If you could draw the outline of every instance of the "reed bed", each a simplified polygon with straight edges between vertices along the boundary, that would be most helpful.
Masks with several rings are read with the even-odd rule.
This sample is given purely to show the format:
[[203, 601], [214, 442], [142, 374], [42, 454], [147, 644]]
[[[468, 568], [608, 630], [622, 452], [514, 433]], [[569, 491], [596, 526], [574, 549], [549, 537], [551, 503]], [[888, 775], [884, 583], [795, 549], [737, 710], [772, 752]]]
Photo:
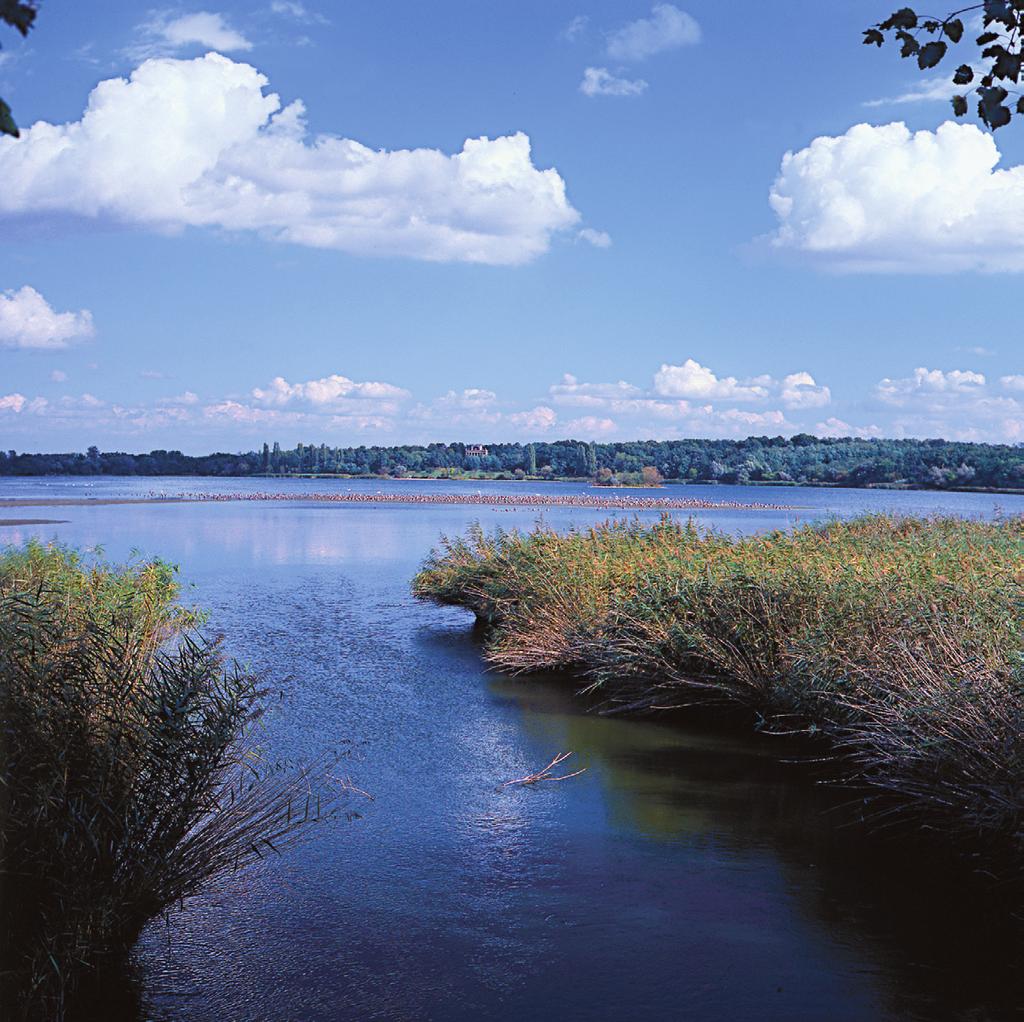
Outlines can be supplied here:
[[198, 634], [199, 615], [179, 605], [174, 569], [158, 561], [120, 568], [85, 564], [72, 550], [34, 545], [0, 555], [0, 1017], [60, 1019], [74, 1014], [77, 999], [127, 953], [147, 923], [210, 884], [297, 842], [316, 824], [341, 811], [354, 788], [331, 775], [331, 760], [305, 766], [265, 762], [255, 742], [264, 693], [259, 678], [225, 661], [218, 644]]
[[738, 539], [664, 518], [658, 524], [616, 523], [560, 534], [542, 527], [529, 534], [471, 529], [463, 538], [443, 539], [412, 583], [418, 598], [471, 609], [487, 628], [486, 657], [497, 668], [512, 672], [569, 668], [605, 709], [660, 710], [714, 701], [747, 706], [768, 729], [827, 737], [836, 778], [863, 786], [876, 796], [869, 802], [875, 822], [908, 822], [1024, 851], [1024, 522], [1018, 518], [989, 522], [873, 516]]

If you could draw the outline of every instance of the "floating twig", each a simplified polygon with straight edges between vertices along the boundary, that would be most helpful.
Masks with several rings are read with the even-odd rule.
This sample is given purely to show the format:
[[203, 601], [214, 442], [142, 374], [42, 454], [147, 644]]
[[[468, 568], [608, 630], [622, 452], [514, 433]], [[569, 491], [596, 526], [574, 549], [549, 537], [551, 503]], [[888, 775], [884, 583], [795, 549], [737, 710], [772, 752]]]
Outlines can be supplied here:
[[517, 785], [527, 786], [534, 785], [543, 781], [563, 781], [579, 775], [586, 771], [587, 766], [564, 775], [554, 776], [553, 771], [575, 753], [569, 751], [557, 755], [541, 770], [523, 777], [507, 781], [499, 786], [499, 791], [507, 787]]

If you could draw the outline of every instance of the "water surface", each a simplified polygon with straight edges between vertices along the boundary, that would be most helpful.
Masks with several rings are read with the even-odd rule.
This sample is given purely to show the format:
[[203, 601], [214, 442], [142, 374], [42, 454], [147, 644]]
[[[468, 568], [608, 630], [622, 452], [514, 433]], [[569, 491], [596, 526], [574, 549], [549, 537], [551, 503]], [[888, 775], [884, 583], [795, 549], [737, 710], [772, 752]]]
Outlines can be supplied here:
[[[1015, 968], [1021, 947], [1011, 923], [935, 851], [898, 851], [843, 825], [836, 800], [775, 740], [688, 719], [654, 722], [585, 716], [566, 679], [515, 680], [484, 672], [470, 614], [415, 604], [408, 581], [441, 532], [456, 533], [471, 522], [529, 528], [537, 514], [528, 510], [449, 506], [387, 506], [239, 503], [61, 507], [62, 523], [0, 527], [0, 543], [53, 538], [119, 558], [157, 554], [180, 564], [189, 600], [205, 606], [234, 654], [267, 674], [288, 693], [270, 718], [264, 744], [272, 756], [311, 756], [330, 747], [350, 750], [346, 768], [375, 798], [357, 821], [327, 825], [312, 843], [187, 905], [169, 927], [151, 926], [135, 955], [141, 1002], [110, 1018], [172, 1020], [521, 1019], [863, 1020], [1012, 1018], [1023, 1001]], [[694, 487], [669, 493], [802, 505], [796, 512], [697, 512], [696, 519], [733, 532], [785, 527], [820, 516], [876, 510], [980, 516], [1024, 512], [1024, 497], [853, 490]], [[0, 497], [134, 496], [203, 490], [433, 487], [484, 490], [504, 484], [130, 479], [0, 480]], [[569, 782], [530, 789], [495, 789], [570, 749], [587, 772]], [[557, 507], [542, 517], [558, 529], [605, 519], [609, 513]]]

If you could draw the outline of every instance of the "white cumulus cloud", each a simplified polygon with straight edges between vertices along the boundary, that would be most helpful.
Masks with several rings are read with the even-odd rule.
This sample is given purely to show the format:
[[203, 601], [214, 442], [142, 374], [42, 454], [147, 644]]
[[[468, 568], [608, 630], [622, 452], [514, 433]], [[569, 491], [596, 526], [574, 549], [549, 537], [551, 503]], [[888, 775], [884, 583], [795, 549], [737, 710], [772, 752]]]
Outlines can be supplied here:
[[653, 428], [692, 429], [703, 435], [709, 430], [717, 429], [732, 433], [743, 427], [766, 429], [788, 429], [791, 425], [779, 408], [749, 411], [726, 407], [723, 411], [718, 405], [781, 403], [785, 408], [799, 410], [825, 407], [832, 402], [831, 390], [805, 371], [791, 373], [780, 381], [768, 373], [739, 380], [730, 376], [720, 377], [710, 368], [691, 358], [679, 365], [663, 364], [654, 375], [651, 388], [646, 390], [623, 380], [613, 383], [584, 383], [569, 373], [549, 389], [550, 398], [558, 405], [585, 408], [593, 416], [602, 413], [614, 415], [619, 423], [638, 434]]
[[93, 336], [94, 330], [92, 315], [87, 309], [76, 312], [56, 312], [39, 292], [26, 284], [18, 290], [10, 290], [0, 293], [0, 346], [39, 349], [56, 349], [65, 348], [73, 341]]
[[841, 136], [820, 136], [802, 151], [786, 153], [769, 198], [780, 224], [772, 240], [776, 247], [799, 251], [848, 271], [946, 272], [972, 270], [1021, 272], [1024, 268], [1024, 166], [996, 169], [1001, 155], [992, 137], [973, 125], [947, 122], [934, 131], [911, 132], [903, 123], [874, 126], [860, 123]]
[[[1015, 398], [994, 392], [984, 375], [970, 370], [945, 371], [918, 367], [909, 377], [885, 378], [876, 385], [874, 396], [880, 406], [895, 412], [887, 427], [890, 436], [941, 437], [968, 441], [1017, 442], [1024, 434], [1024, 404]], [[999, 380], [1005, 389], [1014, 389], [1003, 380]]]
[[654, 6], [650, 17], [636, 20], [609, 35], [607, 45], [607, 54], [614, 59], [627, 61], [640, 60], [667, 50], [698, 43], [702, 37], [699, 25], [693, 17], [669, 3], [659, 3]]
[[441, 405], [454, 408], [471, 409], [483, 409], [495, 404], [498, 395], [493, 391], [481, 388], [468, 388], [458, 392], [451, 390], [438, 400]]
[[788, 423], [783, 413], [778, 410], [771, 410], [763, 412], [753, 412], [736, 409], [728, 409], [722, 412], [715, 412], [711, 409], [707, 409], [708, 417], [712, 422], [716, 420], [722, 423], [731, 424], [745, 428], [791, 428], [792, 424]]
[[537, 406], [532, 409], [520, 412], [512, 413], [506, 416], [508, 422], [518, 429], [524, 432], [549, 432], [557, 423], [557, 413], [551, 408], [547, 406]]
[[928, 397], [945, 394], [977, 394], [987, 381], [984, 375], [973, 371], [955, 370], [947, 372], [918, 367], [910, 377], [892, 379], [886, 378], [879, 382], [876, 389], [879, 397], [884, 401], [891, 404], [904, 404], [911, 400], [921, 396]]
[[580, 216], [566, 198], [565, 183], [556, 170], [535, 168], [526, 134], [466, 140], [461, 151], [450, 156], [435, 149], [373, 150], [353, 140], [331, 135], [307, 138], [301, 101], [283, 107], [277, 94], [263, 92], [268, 80], [251, 66], [213, 53], [193, 60], [148, 59], [126, 79], [110, 79], [95, 86], [81, 120], [61, 126], [39, 121], [16, 139], [0, 139], [0, 215], [59, 214], [112, 220], [166, 231], [198, 226], [257, 232], [275, 240], [366, 255], [497, 264], [522, 264], [546, 252], [553, 234], [576, 224]]
[[16, 392], [6, 395], [0, 395], [0, 412], [11, 412], [15, 414], [25, 412], [36, 414], [40, 414], [46, 411], [49, 403], [46, 399], [39, 397], [30, 400], [20, 393]]
[[808, 372], [798, 372], [786, 376], [783, 381], [781, 396], [783, 402], [789, 409], [822, 407], [830, 403], [831, 399], [830, 387], [817, 385], [815, 379]]
[[836, 417], [832, 417], [817, 423], [814, 430], [816, 435], [835, 438], [852, 437], [866, 439], [883, 436], [883, 432], [879, 427], [873, 424], [865, 427], [858, 427]]
[[567, 437], [588, 439], [606, 436], [617, 429], [617, 423], [609, 417], [585, 416], [564, 423], [564, 431]]
[[345, 400], [356, 400], [363, 399], [393, 401], [407, 398], [411, 395], [404, 389], [385, 382], [356, 382], [342, 375], [334, 374], [327, 377], [300, 383], [290, 383], [280, 376], [274, 378], [266, 388], [253, 388], [252, 397], [263, 404], [282, 406], [298, 401], [304, 401], [314, 405], [333, 405]]
[[642, 79], [631, 80], [613, 75], [606, 67], [587, 67], [584, 71], [584, 75], [579, 87], [580, 91], [588, 97], [607, 96], [615, 96], [619, 97], [641, 95], [648, 87], [648, 83]]
[[251, 406], [231, 399], [228, 399], [205, 406], [202, 413], [206, 419], [225, 420], [239, 424], [252, 425], [260, 423], [267, 424], [288, 424], [302, 421], [302, 416], [295, 413], [283, 413], [279, 410]]
[[762, 400], [768, 396], [768, 390], [760, 380], [744, 384], [733, 377], [719, 377], [710, 369], [690, 358], [681, 365], [663, 364], [654, 377], [654, 388], [656, 393], [663, 396], [697, 400], [720, 399], [739, 401]]
[[593, 400], [605, 401], [610, 400], [636, 398], [643, 394], [641, 388], [621, 380], [616, 383], [581, 383], [573, 374], [563, 374], [561, 382], [550, 387], [548, 392], [556, 402], [569, 405], [587, 405]]

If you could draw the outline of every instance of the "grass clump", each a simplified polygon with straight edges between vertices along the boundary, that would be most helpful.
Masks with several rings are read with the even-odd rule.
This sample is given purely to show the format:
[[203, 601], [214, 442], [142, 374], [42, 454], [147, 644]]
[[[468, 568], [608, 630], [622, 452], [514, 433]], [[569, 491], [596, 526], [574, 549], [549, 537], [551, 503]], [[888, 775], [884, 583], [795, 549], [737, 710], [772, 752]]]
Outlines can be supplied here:
[[178, 586], [173, 568], [159, 560], [121, 568], [85, 564], [74, 551], [32, 545], [0, 553], [0, 990], [5, 1018], [64, 1018], [78, 996], [130, 950], [145, 924], [210, 883], [302, 838], [311, 824], [333, 815], [349, 788], [343, 783], [326, 783], [325, 764], [304, 768], [264, 764], [253, 741], [263, 690], [257, 677], [225, 662], [218, 645], [195, 632], [199, 616], [177, 604]]
[[616, 522], [562, 535], [542, 527], [530, 534], [469, 532], [464, 538], [444, 539], [413, 581], [414, 593], [425, 600], [470, 608], [488, 629], [486, 656], [494, 666], [513, 672], [568, 668], [581, 673], [608, 707], [652, 710], [714, 699], [749, 707], [773, 730], [810, 732], [831, 738], [840, 775], [875, 790], [877, 819], [908, 820], [1024, 850], [1024, 521], [973, 522], [955, 518], [913, 519], [882, 515], [736, 539], [664, 518], [655, 526]]

